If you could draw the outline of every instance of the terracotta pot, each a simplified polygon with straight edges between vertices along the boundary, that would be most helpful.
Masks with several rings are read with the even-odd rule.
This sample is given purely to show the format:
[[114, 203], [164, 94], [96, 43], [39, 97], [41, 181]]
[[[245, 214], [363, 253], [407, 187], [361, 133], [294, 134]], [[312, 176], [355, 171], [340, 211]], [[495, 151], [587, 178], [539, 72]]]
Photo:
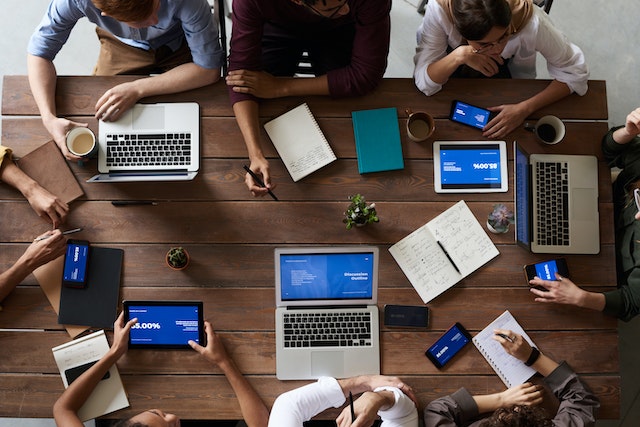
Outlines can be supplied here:
[[174, 248], [171, 248], [167, 253], [165, 257], [165, 261], [168, 267], [172, 269], [177, 271], [186, 269], [188, 266], [190, 262], [190, 256], [184, 247], [183, 250], [186, 256], [186, 261], [185, 265], [180, 267], [176, 267], [170, 264], [169, 261], [169, 252]]

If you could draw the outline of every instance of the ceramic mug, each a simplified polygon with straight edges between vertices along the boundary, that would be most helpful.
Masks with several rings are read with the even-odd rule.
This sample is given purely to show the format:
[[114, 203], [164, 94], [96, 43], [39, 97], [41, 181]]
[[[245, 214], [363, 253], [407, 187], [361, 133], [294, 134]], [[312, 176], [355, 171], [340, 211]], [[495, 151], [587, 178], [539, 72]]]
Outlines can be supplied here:
[[413, 112], [407, 108], [406, 113], [408, 117], [406, 125], [406, 131], [408, 136], [412, 141], [419, 142], [423, 142], [433, 135], [435, 128], [435, 122], [432, 116], [425, 112]]
[[525, 123], [525, 129], [534, 132], [538, 140], [543, 143], [549, 145], [553, 145], [559, 143], [564, 138], [566, 131], [565, 124], [557, 117], [550, 114], [539, 119], [534, 126], [528, 123]]
[[68, 131], [65, 137], [65, 142], [68, 149], [71, 153], [82, 158], [77, 162], [81, 167], [85, 161], [96, 156], [98, 150], [98, 146], [95, 135], [89, 128], [83, 127], [76, 127]]

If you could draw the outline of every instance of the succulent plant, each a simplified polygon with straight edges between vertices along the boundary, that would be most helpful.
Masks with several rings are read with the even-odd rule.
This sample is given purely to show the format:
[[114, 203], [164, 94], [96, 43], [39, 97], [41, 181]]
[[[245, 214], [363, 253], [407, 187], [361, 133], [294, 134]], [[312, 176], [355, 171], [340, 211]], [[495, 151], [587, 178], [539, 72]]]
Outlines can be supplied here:
[[342, 222], [346, 224], [346, 230], [352, 229], [353, 225], [360, 226], [374, 222], [379, 222], [375, 206], [375, 202], [367, 205], [365, 198], [361, 194], [356, 194], [349, 197], [350, 203], [345, 213], [345, 217]]
[[514, 214], [506, 205], [502, 204], [493, 204], [493, 211], [489, 214], [487, 219], [487, 223], [495, 232], [500, 233], [504, 233], [508, 231], [509, 225], [515, 222], [515, 218]]
[[176, 269], [180, 269], [184, 268], [188, 265], [189, 261], [189, 256], [186, 250], [182, 247], [173, 247], [167, 252], [166, 259], [168, 265], [172, 268]]

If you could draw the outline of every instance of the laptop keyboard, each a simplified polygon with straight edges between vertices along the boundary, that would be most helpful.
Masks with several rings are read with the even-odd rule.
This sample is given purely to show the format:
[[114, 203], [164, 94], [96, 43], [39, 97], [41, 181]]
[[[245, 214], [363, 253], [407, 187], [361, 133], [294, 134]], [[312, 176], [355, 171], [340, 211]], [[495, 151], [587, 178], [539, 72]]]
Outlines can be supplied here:
[[360, 347], [372, 345], [371, 334], [371, 315], [367, 312], [339, 312], [333, 311], [329, 313], [284, 313], [283, 317], [284, 323], [284, 347]]
[[110, 167], [156, 166], [188, 166], [191, 162], [191, 133], [172, 133], [168, 134], [106, 134], [106, 164]]
[[569, 238], [568, 166], [566, 162], [537, 162], [536, 166], [537, 194], [537, 231], [536, 240], [539, 245], [553, 245], [566, 246], [570, 245]]

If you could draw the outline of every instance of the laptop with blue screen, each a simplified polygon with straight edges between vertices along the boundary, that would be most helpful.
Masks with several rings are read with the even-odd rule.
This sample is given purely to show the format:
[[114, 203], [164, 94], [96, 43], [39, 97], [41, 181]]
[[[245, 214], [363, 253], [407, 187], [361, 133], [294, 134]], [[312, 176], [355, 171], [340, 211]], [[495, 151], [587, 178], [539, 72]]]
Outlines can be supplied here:
[[357, 246], [352, 247], [280, 248], [275, 249], [276, 306], [276, 377], [281, 380], [298, 379], [314, 379], [324, 376], [342, 378], [357, 375], [380, 373], [379, 325], [377, 301], [379, 248], [373, 247]]

